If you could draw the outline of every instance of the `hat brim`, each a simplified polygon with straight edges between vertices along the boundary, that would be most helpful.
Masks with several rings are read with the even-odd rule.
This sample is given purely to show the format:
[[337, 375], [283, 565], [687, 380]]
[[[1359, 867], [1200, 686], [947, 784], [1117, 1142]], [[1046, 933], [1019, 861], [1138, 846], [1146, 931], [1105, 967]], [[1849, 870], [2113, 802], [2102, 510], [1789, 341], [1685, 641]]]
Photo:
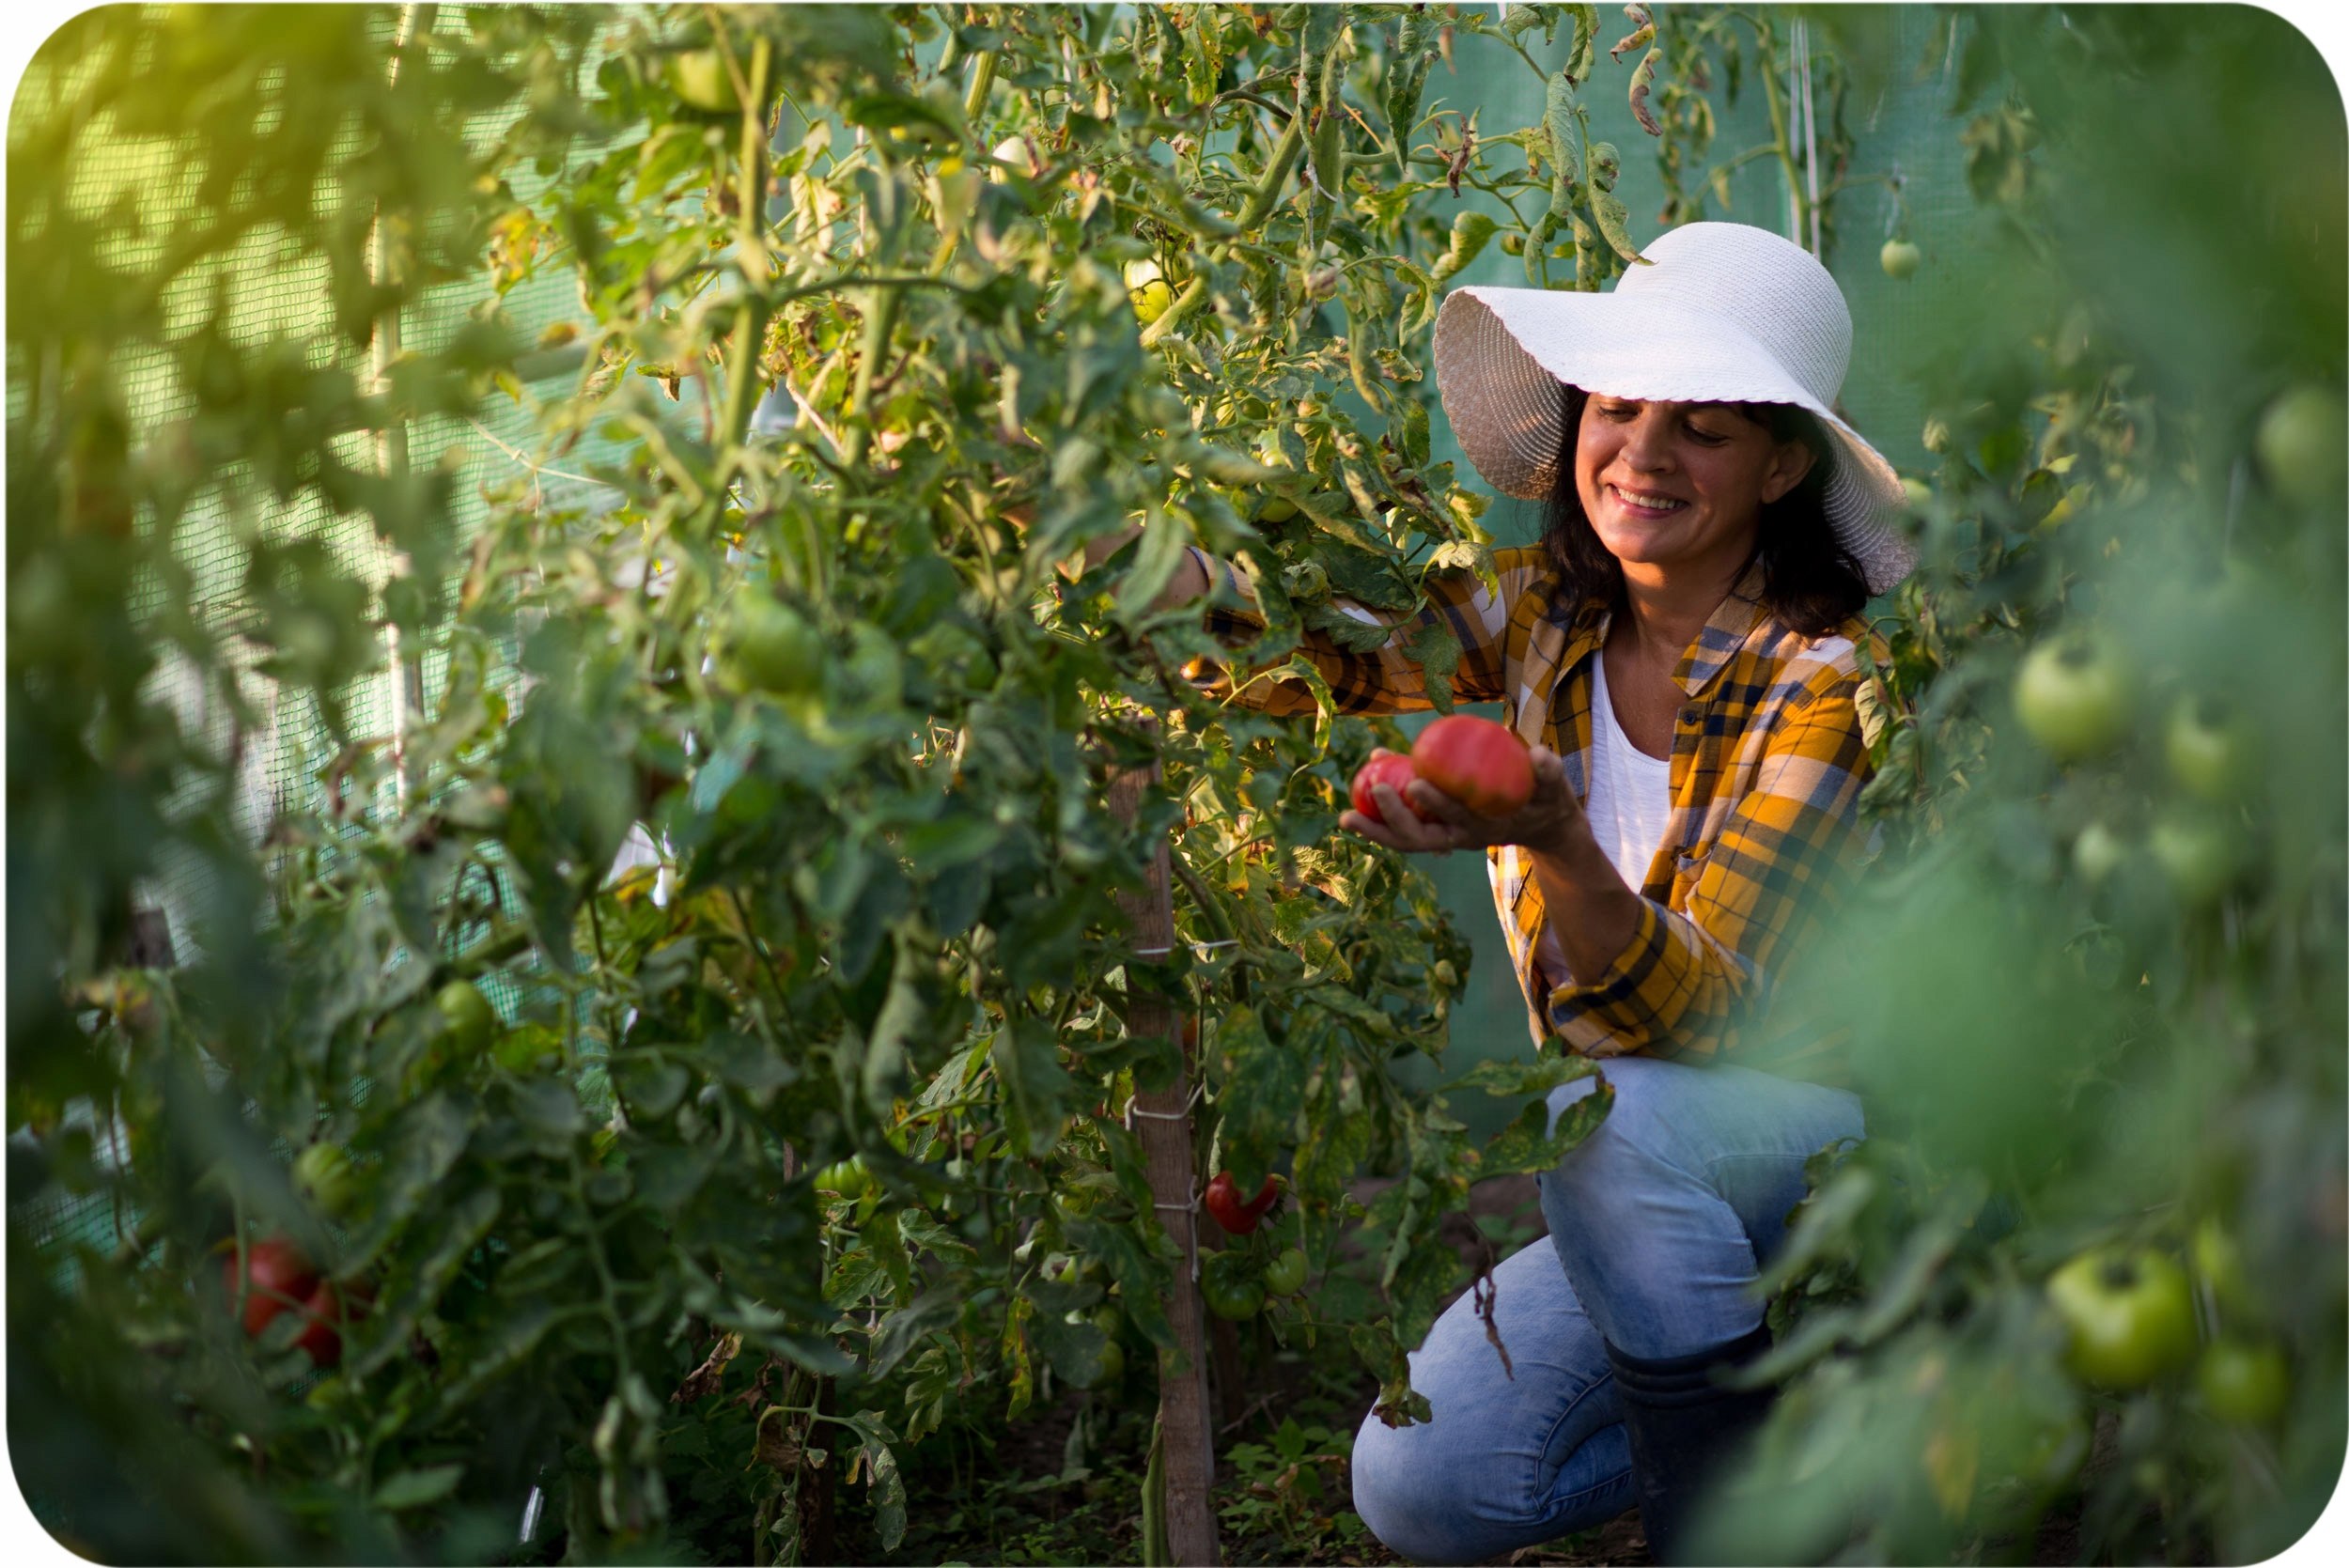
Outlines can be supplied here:
[[1860, 565], [1871, 593], [1882, 593], [1906, 577], [1915, 563], [1914, 550], [1892, 527], [1906, 504], [1899, 475], [1889, 462], [1735, 324], [1641, 295], [1472, 287], [1453, 290], [1439, 312], [1434, 330], [1434, 359], [1439, 396], [1463, 452], [1483, 477], [1506, 495], [1543, 500], [1552, 492], [1562, 443], [1560, 382], [1615, 396], [1673, 402], [1774, 402], [1797, 405], [1813, 415], [1832, 436], [1836, 452], [1826, 492], [1826, 514], [1839, 539]]

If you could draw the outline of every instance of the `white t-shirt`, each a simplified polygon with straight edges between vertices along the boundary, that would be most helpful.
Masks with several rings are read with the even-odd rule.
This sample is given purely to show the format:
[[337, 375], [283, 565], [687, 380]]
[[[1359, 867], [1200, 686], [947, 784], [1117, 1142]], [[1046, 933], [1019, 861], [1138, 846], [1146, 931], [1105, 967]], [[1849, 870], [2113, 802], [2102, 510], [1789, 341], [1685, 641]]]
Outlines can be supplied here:
[[[1619, 723], [1606, 683], [1603, 654], [1593, 655], [1592, 746], [1588, 759], [1589, 789], [1584, 810], [1598, 846], [1633, 891], [1641, 889], [1651, 862], [1662, 842], [1671, 813], [1670, 757], [1653, 758], [1636, 748]], [[1551, 925], [1558, 911], [1549, 911], [1535, 954], [1553, 985], [1570, 984], [1571, 976]]]

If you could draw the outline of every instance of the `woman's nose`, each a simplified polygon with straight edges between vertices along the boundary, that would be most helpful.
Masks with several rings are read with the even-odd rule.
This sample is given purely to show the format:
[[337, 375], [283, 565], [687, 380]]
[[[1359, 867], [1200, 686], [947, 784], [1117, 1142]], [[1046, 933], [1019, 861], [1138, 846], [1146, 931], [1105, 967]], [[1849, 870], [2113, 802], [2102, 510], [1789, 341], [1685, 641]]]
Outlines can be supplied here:
[[1621, 451], [1624, 458], [1630, 466], [1642, 471], [1661, 471], [1672, 465], [1670, 433], [1665, 419], [1651, 409], [1641, 411], [1626, 430]]

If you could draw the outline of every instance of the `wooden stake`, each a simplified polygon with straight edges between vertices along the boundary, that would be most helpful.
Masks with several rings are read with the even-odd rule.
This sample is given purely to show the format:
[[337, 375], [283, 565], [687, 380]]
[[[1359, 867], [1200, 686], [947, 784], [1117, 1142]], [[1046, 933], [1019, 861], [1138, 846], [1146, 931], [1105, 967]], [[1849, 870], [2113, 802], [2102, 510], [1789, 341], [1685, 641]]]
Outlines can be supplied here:
[[[1187, 1050], [1174, 1082], [1161, 1092], [1136, 1094], [1133, 1110], [1158, 1215], [1180, 1246], [1176, 1285], [1166, 1303], [1179, 1355], [1161, 1352], [1159, 1421], [1163, 1452], [1166, 1536], [1172, 1562], [1189, 1568], [1214, 1568], [1221, 1562], [1211, 1494], [1214, 1458], [1213, 1427], [1208, 1396], [1204, 1311], [1194, 1279], [1198, 1249], [1198, 1219], [1190, 1086], [1196, 1066]], [[1155, 849], [1143, 893], [1119, 897], [1141, 953], [1170, 953], [1176, 939], [1172, 906], [1169, 846], [1161, 841]], [[1182, 1041], [1179, 1012], [1170, 1000], [1136, 991], [1128, 1012], [1130, 1032]], [[1126, 824], [1134, 821], [1145, 791], [1158, 781], [1156, 767], [1119, 773], [1111, 783], [1110, 808]]]

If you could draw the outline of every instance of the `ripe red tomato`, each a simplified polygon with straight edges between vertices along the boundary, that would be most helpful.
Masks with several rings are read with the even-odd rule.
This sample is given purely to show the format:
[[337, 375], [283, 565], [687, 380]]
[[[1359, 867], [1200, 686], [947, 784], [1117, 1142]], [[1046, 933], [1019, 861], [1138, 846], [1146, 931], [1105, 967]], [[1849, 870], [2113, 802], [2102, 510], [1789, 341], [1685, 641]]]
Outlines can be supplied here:
[[[319, 1282], [316, 1269], [297, 1246], [283, 1237], [269, 1237], [252, 1243], [246, 1250], [245, 1295], [242, 1322], [248, 1336], [258, 1336], [280, 1312], [309, 1298]], [[238, 1259], [232, 1250], [224, 1259], [224, 1285], [231, 1304], [238, 1298]]]
[[[339, 1363], [341, 1345], [337, 1326], [340, 1299], [333, 1282], [321, 1280], [304, 1301], [302, 1310], [310, 1321], [294, 1342], [296, 1346], [307, 1353], [318, 1366], [328, 1369]], [[359, 1315], [355, 1301], [351, 1315]]]
[[1236, 1183], [1227, 1171], [1214, 1176], [1205, 1192], [1204, 1203], [1208, 1213], [1224, 1231], [1236, 1234], [1246, 1234], [1253, 1232], [1278, 1198], [1275, 1180], [1268, 1174], [1261, 1190], [1253, 1200], [1243, 1199]]
[[[298, 1247], [285, 1237], [272, 1236], [252, 1243], [246, 1250], [246, 1300], [242, 1319], [248, 1337], [257, 1337], [283, 1312], [292, 1311], [307, 1321], [292, 1344], [307, 1353], [319, 1368], [337, 1366], [341, 1355], [340, 1322], [361, 1319], [376, 1298], [373, 1286], [363, 1280], [349, 1282], [341, 1291], [322, 1277]], [[237, 1289], [237, 1259], [232, 1251], [224, 1258], [224, 1283], [233, 1303]]]
[[1456, 714], [1435, 721], [1420, 733], [1410, 756], [1415, 772], [1482, 816], [1504, 816], [1524, 807], [1533, 792], [1534, 779], [1529, 750], [1515, 733], [1497, 722], [1471, 715]]
[[1385, 784], [1401, 796], [1408, 783], [1418, 776], [1410, 756], [1388, 753], [1373, 758], [1357, 772], [1351, 784], [1350, 798], [1354, 810], [1383, 825], [1386, 821], [1372, 793], [1373, 785]]

